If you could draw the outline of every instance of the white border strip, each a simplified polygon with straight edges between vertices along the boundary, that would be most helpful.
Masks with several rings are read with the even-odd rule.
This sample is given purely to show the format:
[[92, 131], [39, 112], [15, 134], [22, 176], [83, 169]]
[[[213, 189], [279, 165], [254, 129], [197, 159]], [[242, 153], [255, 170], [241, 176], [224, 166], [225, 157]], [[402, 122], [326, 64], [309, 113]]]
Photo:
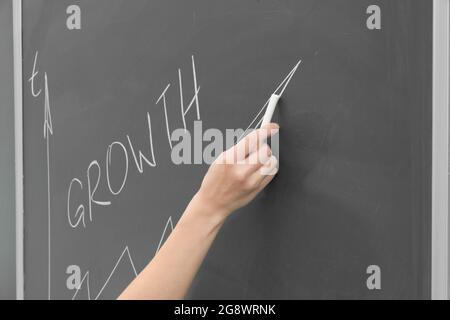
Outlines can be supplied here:
[[431, 287], [432, 299], [441, 300], [446, 300], [448, 297], [448, 266], [448, 195], [449, 173], [448, 163], [449, 155], [449, 0], [434, 0], [433, 37], [433, 130], [432, 195], [432, 262]]
[[22, 114], [23, 110], [22, 79], [22, 4], [21, 0], [12, 0], [13, 8], [13, 22], [14, 26], [13, 30], [14, 44], [14, 92], [15, 114], [15, 157], [16, 177], [15, 181], [16, 191], [16, 276], [16, 297], [19, 301], [24, 299], [24, 231], [23, 218], [24, 214], [23, 183], [23, 118]]

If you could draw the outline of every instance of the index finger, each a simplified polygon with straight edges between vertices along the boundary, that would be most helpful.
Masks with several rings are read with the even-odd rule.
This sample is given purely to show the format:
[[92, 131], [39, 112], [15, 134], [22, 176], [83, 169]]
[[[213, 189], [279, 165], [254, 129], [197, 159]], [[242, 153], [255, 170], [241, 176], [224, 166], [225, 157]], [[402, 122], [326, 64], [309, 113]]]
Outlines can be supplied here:
[[244, 160], [251, 153], [257, 150], [259, 146], [263, 143], [270, 137], [278, 133], [279, 129], [279, 125], [275, 123], [269, 123], [261, 128], [253, 131], [237, 144], [234, 149], [237, 153], [237, 160]]

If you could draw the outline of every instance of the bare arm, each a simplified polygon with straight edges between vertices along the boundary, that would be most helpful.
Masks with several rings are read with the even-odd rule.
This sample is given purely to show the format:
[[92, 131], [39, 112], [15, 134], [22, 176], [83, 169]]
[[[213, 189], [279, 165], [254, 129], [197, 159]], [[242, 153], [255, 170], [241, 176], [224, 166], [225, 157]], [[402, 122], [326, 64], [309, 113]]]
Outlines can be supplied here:
[[210, 247], [227, 217], [233, 212], [251, 202], [272, 180], [277, 169], [277, 161], [267, 144], [261, 143], [269, 136], [275, 134], [278, 129], [277, 124], [270, 124], [263, 129], [255, 131], [235, 146], [222, 154], [210, 168], [204, 179], [200, 189], [189, 204], [176, 227], [161, 249], [149, 264], [128, 287], [118, 299], [149, 299], [160, 300], [183, 299], [187, 292]]

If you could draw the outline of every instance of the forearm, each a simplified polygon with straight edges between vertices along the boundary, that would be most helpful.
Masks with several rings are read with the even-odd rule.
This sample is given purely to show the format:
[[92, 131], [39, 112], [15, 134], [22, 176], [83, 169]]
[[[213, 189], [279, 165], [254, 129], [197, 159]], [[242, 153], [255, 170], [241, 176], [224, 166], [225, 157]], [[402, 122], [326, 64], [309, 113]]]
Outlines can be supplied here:
[[277, 160], [272, 154], [269, 145], [258, 143], [279, 132], [277, 124], [269, 124], [263, 129], [256, 130], [243, 139], [235, 146], [220, 155], [209, 169], [198, 192], [185, 211], [176, 227], [164, 245], [150, 263], [129, 286], [118, 299], [153, 299], [158, 300], [183, 299], [187, 292], [206, 255], [225, 220], [232, 212], [246, 205], [255, 198], [257, 194], [267, 186], [273, 178], [277, 168]]
[[217, 209], [205, 207], [204, 203], [197, 195], [190, 203], [176, 227], [161, 249], [150, 263], [139, 275], [122, 294], [118, 299], [153, 299], [157, 300], [172, 299], [183, 299], [187, 292], [210, 247], [218, 233], [224, 221], [226, 214], [219, 212], [210, 213]]

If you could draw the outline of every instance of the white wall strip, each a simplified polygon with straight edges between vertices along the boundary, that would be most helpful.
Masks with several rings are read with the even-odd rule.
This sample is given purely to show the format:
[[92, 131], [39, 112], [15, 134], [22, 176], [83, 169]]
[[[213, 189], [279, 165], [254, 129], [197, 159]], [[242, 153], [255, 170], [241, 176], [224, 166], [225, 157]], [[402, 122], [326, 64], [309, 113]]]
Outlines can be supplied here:
[[448, 166], [449, 150], [449, 0], [434, 0], [433, 53], [433, 172], [432, 177], [433, 181], [432, 202], [432, 277], [431, 282], [433, 299], [448, 299], [448, 293], [448, 192], [448, 176], [449, 170]]
[[13, 0], [14, 43], [14, 92], [15, 114], [15, 156], [16, 178], [16, 296], [18, 300], [24, 300], [24, 231], [23, 218], [24, 214], [23, 195], [23, 119], [22, 114], [23, 110], [22, 79], [22, 5], [21, 0]]

